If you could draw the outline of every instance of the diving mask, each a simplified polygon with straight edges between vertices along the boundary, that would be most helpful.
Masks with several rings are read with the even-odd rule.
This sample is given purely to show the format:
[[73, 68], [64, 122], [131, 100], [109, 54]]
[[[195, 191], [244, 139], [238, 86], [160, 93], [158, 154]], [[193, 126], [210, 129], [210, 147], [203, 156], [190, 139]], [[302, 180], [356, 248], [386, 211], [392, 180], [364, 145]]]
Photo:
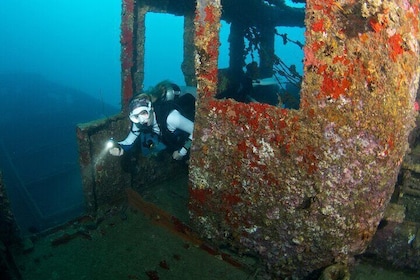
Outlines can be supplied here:
[[144, 98], [140, 99], [134, 99], [130, 104], [130, 112], [129, 117], [132, 122], [138, 124], [136, 123], [144, 124], [148, 122], [151, 112], [152, 107], [151, 106], [151, 102], [148, 100]]

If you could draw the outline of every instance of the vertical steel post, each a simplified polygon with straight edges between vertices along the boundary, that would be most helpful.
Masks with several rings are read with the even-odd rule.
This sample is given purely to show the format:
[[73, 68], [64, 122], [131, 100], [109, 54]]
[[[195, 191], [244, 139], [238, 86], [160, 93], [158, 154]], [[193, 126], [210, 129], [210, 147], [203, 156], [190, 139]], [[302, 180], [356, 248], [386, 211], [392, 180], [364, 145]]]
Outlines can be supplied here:
[[128, 103], [131, 98], [133, 94], [133, 78], [132, 73], [134, 62], [134, 31], [134, 20], [135, 0], [122, 0], [122, 10], [121, 33], [120, 37], [121, 47], [121, 66], [122, 90], [121, 103], [123, 111], [127, 107]]

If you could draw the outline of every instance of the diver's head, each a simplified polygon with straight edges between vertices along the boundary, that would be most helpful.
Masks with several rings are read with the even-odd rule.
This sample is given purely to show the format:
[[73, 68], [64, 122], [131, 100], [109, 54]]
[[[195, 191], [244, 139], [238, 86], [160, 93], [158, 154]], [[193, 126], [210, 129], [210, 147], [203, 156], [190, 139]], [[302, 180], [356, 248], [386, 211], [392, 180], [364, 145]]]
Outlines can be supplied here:
[[167, 101], [175, 100], [179, 97], [181, 93], [181, 89], [175, 84], [172, 83], [166, 87], [165, 90], [163, 99]]
[[165, 80], [160, 82], [154, 87], [149, 91], [149, 93], [152, 97], [155, 100], [159, 100], [168, 101], [176, 99], [180, 94], [181, 92], [180, 88], [175, 84], [168, 80]]
[[134, 98], [130, 103], [129, 108], [130, 111], [129, 116], [130, 119], [133, 123], [145, 125], [144, 124], [150, 125], [151, 124], [152, 116], [153, 112], [150, 98], [148, 95], [144, 94], [140, 94], [139, 96]]

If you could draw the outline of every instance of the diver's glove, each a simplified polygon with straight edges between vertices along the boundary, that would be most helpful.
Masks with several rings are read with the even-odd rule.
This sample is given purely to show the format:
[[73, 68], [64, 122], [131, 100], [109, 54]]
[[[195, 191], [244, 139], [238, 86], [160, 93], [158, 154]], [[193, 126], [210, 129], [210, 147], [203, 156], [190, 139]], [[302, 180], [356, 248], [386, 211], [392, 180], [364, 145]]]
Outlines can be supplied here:
[[110, 138], [106, 143], [106, 148], [107, 148], [109, 153], [114, 156], [120, 156], [124, 154], [124, 150], [121, 147], [118, 142], [117, 142], [112, 138]]
[[124, 154], [124, 150], [119, 146], [117, 146], [109, 149], [109, 153], [114, 156], [122, 156]]
[[182, 148], [178, 151], [173, 152], [173, 154], [172, 156], [174, 160], [180, 160], [185, 156], [187, 155], [188, 151], [190, 148], [192, 143], [191, 139], [188, 139], [184, 144]]
[[184, 157], [186, 153], [183, 155], [182, 156], [181, 151], [174, 151], [172, 156], [174, 160], [180, 160]]

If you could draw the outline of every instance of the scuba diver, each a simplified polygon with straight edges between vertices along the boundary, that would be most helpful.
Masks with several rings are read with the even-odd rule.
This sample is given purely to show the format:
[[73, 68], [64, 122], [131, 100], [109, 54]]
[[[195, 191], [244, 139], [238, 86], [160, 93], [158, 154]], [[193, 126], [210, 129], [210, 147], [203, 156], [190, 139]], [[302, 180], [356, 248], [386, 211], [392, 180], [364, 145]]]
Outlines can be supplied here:
[[[131, 149], [140, 135], [149, 133], [158, 135], [160, 140], [172, 151], [172, 158], [176, 160], [180, 160], [188, 158], [188, 153], [193, 137], [196, 87], [180, 87], [168, 81], [163, 81], [157, 85], [147, 93], [143, 93], [133, 98], [129, 105], [129, 117], [132, 123], [130, 132], [124, 140], [118, 142], [117, 145], [109, 149], [110, 154], [116, 156], [121, 156]], [[143, 145], [154, 144], [144, 140]]]

